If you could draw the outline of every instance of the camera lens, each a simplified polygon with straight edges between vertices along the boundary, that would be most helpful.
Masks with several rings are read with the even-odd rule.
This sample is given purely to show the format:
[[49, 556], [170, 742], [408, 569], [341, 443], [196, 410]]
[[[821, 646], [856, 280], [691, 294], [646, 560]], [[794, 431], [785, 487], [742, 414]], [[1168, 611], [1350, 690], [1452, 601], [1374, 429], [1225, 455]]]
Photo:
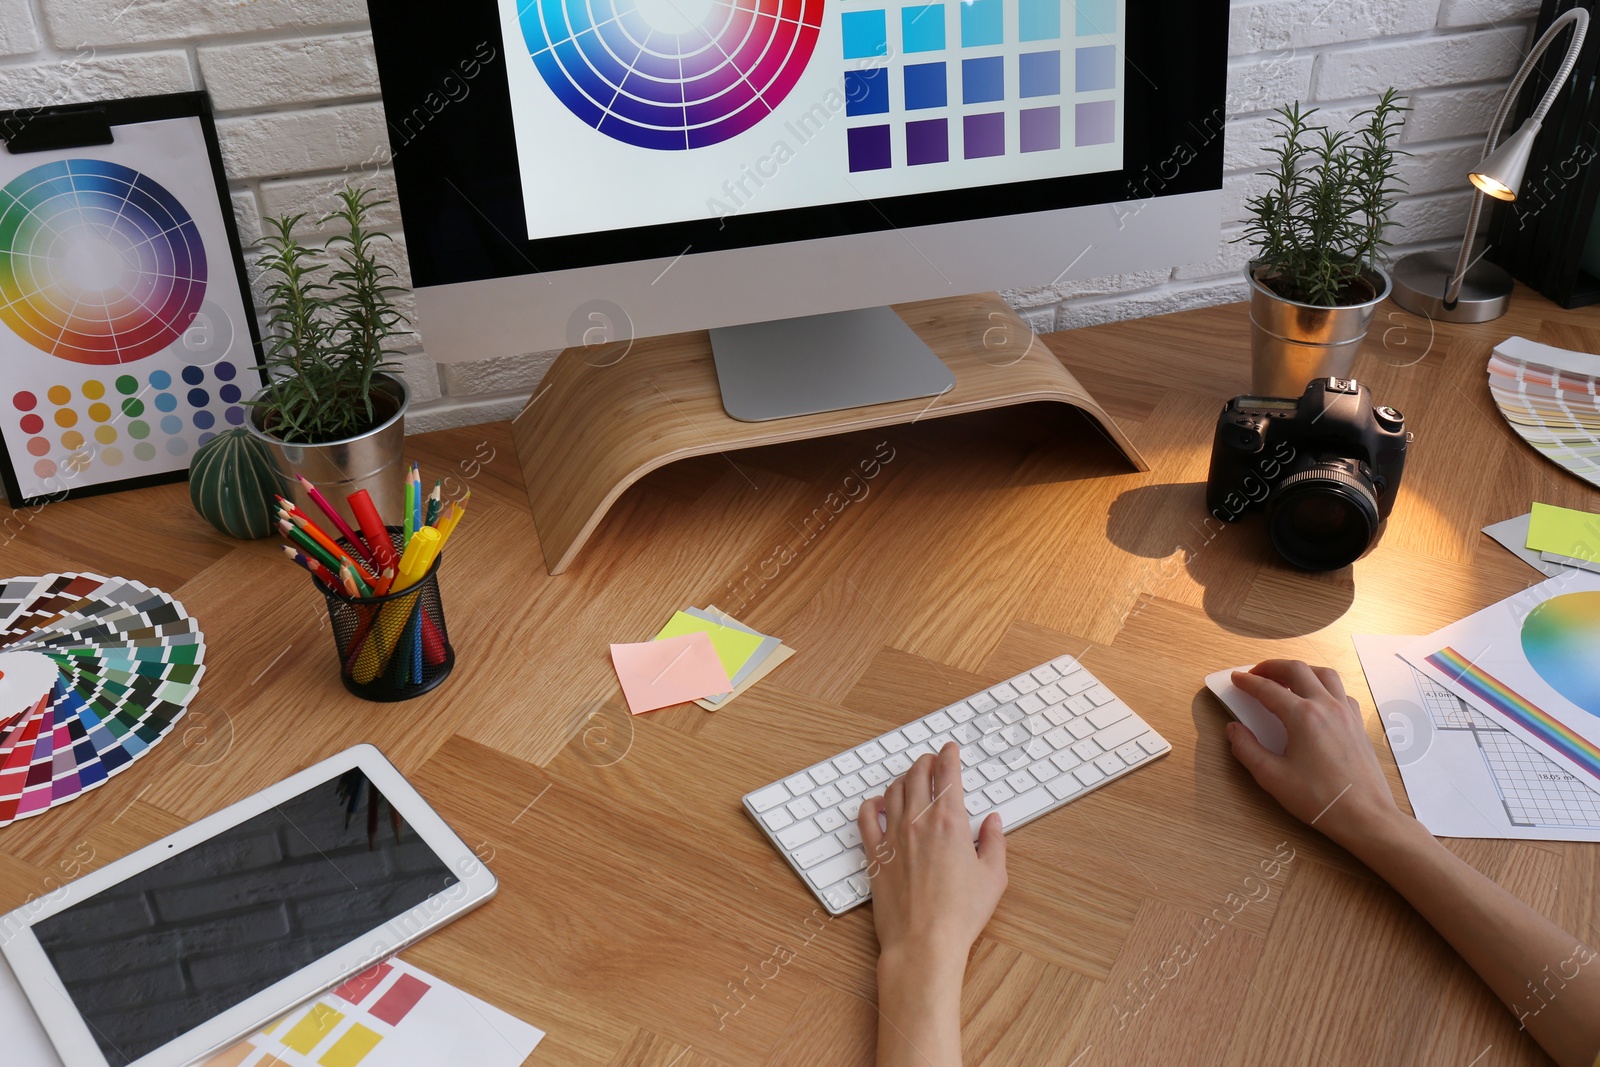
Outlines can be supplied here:
[[1379, 525], [1377, 502], [1369, 481], [1352, 475], [1341, 466], [1319, 465], [1284, 478], [1268, 507], [1269, 532], [1274, 546], [1289, 563], [1307, 570], [1322, 571], [1339, 569], [1352, 563], [1368, 549]]

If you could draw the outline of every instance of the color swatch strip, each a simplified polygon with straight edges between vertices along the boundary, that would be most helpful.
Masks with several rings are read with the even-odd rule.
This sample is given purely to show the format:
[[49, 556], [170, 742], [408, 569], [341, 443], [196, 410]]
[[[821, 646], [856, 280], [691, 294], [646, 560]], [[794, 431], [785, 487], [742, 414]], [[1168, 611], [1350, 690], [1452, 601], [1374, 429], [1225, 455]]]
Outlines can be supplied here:
[[1427, 662], [1460, 683], [1484, 704], [1525, 729], [1594, 778], [1600, 781], [1600, 748], [1477, 666], [1453, 647], [1447, 647], [1427, 657]]

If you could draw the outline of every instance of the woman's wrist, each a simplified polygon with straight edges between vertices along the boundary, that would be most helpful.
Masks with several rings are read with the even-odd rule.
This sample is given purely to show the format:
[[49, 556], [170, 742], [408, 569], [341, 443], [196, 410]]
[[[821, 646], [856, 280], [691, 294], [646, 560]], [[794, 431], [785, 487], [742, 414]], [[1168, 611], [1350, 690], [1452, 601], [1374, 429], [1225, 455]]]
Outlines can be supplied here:
[[932, 988], [954, 987], [958, 994], [964, 975], [969, 948], [924, 941], [919, 943], [894, 945], [880, 951], [877, 967], [880, 989], [886, 982], [897, 985], [909, 981], [920, 983]]

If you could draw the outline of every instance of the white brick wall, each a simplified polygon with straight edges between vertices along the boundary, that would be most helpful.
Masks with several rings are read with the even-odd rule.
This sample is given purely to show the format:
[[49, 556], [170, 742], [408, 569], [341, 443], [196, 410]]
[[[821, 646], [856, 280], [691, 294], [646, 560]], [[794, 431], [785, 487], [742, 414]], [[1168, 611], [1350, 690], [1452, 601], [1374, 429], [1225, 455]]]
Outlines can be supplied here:
[[[1412, 106], [1403, 134], [1410, 191], [1398, 210], [1397, 251], [1456, 241], [1468, 206], [1463, 174], [1476, 155], [1502, 91], [1528, 42], [1539, 0], [1233, 0], [1229, 39], [1224, 226], [1217, 254], [1205, 261], [1006, 294], [1036, 329], [1062, 329], [1241, 299], [1247, 245], [1230, 243], [1241, 231], [1243, 199], [1260, 188], [1253, 172], [1264, 164], [1271, 109], [1296, 98], [1320, 107], [1325, 121], [1344, 123], [1388, 85], [1398, 86]], [[207, 87], [212, 95], [242, 238], [248, 243], [260, 234], [262, 215], [310, 213], [304, 230], [315, 239], [315, 218], [329, 210], [331, 192], [354, 176], [393, 198], [393, 177], [379, 165], [389, 150], [363, 0], [0, 0], [0, 108]], [[410, 428], [420, 430], [511, 417], [554, 357], [547, 352], [439, 368], [412, 339], [400, 363], [415, 396]], [[398, 236], [399, 214], [390, 206], [378, 220]], [[404, 268], [399, 239], [385, 258]]]

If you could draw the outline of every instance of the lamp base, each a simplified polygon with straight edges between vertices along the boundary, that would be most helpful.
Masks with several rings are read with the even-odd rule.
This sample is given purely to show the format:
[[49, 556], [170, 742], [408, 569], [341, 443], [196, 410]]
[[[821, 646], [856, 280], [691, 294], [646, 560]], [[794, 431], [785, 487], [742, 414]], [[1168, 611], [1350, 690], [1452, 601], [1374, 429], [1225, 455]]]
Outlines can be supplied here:
[[1489, 321], [1500, 317], [1508, 310], [1514, 281], [1504, 269], [1481, 259], [1467, 269], [1456, 303], [1446, 308], [1443, 297], [1459, 256], [1455, 251], [1434, 251], [1409, 254], [1394, 264], [1391, 272], [1393, 285], [1392, 298], [1401, 308], [1437, 321], [1472, 323]]

